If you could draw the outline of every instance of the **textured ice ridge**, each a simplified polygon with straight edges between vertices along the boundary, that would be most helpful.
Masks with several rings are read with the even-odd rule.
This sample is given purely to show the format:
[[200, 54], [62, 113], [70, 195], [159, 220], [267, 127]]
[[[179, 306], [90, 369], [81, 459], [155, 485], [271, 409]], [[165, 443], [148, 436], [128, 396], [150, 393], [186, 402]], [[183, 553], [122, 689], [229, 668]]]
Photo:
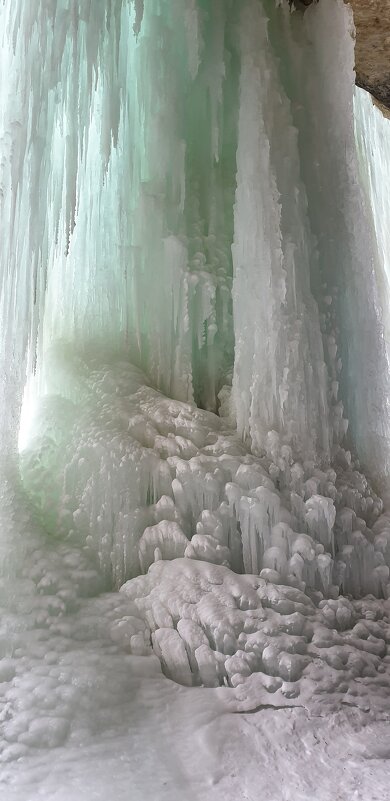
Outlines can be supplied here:
[[[14, 566], [9, 565], [9, 579], [2, 579], [0, 586], [1, 635], [0, 688], [0, 763], [8, 763], [66, 745], [93, 744], [99, 733], [127, 732], [134, 713], [133, 704], [143, 682], [149, 689], [148, 704], [155, 703], [154, 694], [172, 697], [173, 690], [162, 686], [158, 665], [177, 685], [210, 687], [209, 701], [225, 712], [252, 711], [262, 707], [305, 706], [308, 710], [338, 708], [341, 702], [377, 716], [389, 711], [390, 685], [390, 601], [368, 597], [357, 601], [345, 598], [327, 599], [253, 575], [238, 575], [227, 567], [186, 558], [154, 562], [147, 573], [125, 583], [120, 592], [108, 592], [88, 548], [51, 540], [32, 520], [25, 501], [19, 496], [17, 523], [8, 499], [1, 495], [2, 530], [9, 533], [20, 552]], [[26, 780], [37, 781], [25, 760]], [[7, 767], [0, 774], [7, 787]], [[28, 527], [28, 543], [23, 537]]]
[[356, 601], [342, 597], [316, 602], [297, 588], [275, 584], [255, 575], [236, 575], [226, 567], [181, 559], [170, 562], [159, 561], [150, 568], [148, 574], [126, 582], [121, 591], [133, 605], [126, 615], [111, 626], [111, 637], [133, 653], [148, 654], [152, 649], [159, 658], [166, 675], [181, 684], [214, 687], [221, 685], [237, 688], [237, 692], [227, 699], [232, 707], [249, 710], [259, 704], [316, 706], [324, 703], [337, 705], [341, 701], [367, 709], [383, 705], [390, 683], [390, 601], [380, 602], [371, 597]]
[[238, 573], [253, 573], [274, 582], [322, 594], [318, 597], [337, 597], [339, 591], [358, 597], [367, 593], [383, 598], [389, 595], [390, 527], [386, 517], [379, 519], [383, 505], [346, 451], [337, 448], [332, 465], [294, 461], [291, 449], [274, 431], [269, 433], [263, 457], [250, 454], [233, 428], [224, 419], [187, 403], [171, 400], [149, 386], [140, 371], [119, 360], [106, 366], [68, 356], [64, 349], [61, 360], [61, 375], [53, 370], [50, 377], [51, 393], [59, 386], [63, 395], [49, 394], [40, 402], [33, 425], [34, 435], [22, 455], [22, 472], [25, 485], [53, 532], [72, 537], [97, 553], [104, 575], [118, 587], [128, 578], [146, 571], [154, 561], [182, 557], [228, 566]]

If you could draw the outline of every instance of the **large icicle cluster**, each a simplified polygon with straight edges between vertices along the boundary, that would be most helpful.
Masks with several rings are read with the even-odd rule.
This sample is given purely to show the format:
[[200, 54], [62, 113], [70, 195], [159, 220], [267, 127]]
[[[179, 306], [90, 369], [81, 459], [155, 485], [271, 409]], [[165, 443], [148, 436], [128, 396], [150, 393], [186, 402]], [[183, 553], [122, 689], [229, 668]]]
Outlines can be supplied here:
[[[121, 1], [95, 6], [64, 1], [51, 7], [51, 27], [38, 0], [27, 13], [6, 2], [2, 11], [5, 33], [1, 57], [31, 68], [34, 77], [15, 71], [16, 109], [6, 103], [5, 125], [19, 116], [11, 163], [14, 174], [3, 211], [15, 233], [5, 257], [25, 287], [25, 323], [15, 335], [20, 357], [28, 339], [28, 371], [37, 371], [25, 390], [24, 425], [36, 394], [42, 395], [35, 439], [23, 458], [23, 478], [52, 531], [73, 532], [98, 552], [103, 571], [118, 585], [159, 558], [187, 556], [251, 572], [274, 571], [279, 579], [333, 596], [339, 589], [388, 595], [387, 549], [376, 545], [371, 528], [381, 504], [340, 446], [347, 429], [340, 392], [352, 413], [353, 433], [365, 457], [378, 436], [371, 410], [384, 396], [387, 384], [374, 271], [372, 304], [361, 289], [362, 261], [377, 258], [374, 232], [358, 179], [352, 108], [353, 49], [349, 15], [339, 0], [310, 9], [303, 18], [253, 0], [241, 4], [152, 1], [145, 7]], [[363, 346], [379, 364], [376, 380], [360, 383], [355, 350], [359, 325], [369, 327]], [[195, 408], [191, 402], [215, 410], [219, 388], [221, 418]], [[356, 215], [367, 227], [363, 242], [356, 223]], [[319, 109], [316, 95], [318, 84], [325, 85]], [[49, 353], [49, 345], [58, 339], [67, 343]], [[335, 68], [345, 77], [336, 91]], [[33, 188], [40, 188], [40, 203], [33, 203]], [[380, 414], [382, 430], [388, 425], [387, 414]], [[323, 122], [327, 114], [335, 129]]]
[[[73, 342], [104, 342], [127, 351], [131, 359], [144, 367], [155, 384], [167, 393], [185, 400], [195, 398], [204, 405], [216, 409], [216, 394], [232, 361], [231, 254], [235, 168], [235, 119], [233, 113], [236, 82], [224, 54], [227, 3], [212, 2], [205, 26], [198, 3], [151, 0], [142, 16], [142, 5], [120, 0], [89, 2], [65, 0], [50, 4], [35, 0], [27, 5], [6, 1], [1, 10], [3, 73], [12, 76], [2, 106], [5, 144], [12, 153], [12, 176], [5, 164], [3, 221], [10, 233], [3, 241], [3, 259], [9, 270], [2, 297], [9, 306], [3, 310], [4, 327], [19, 344], [19, 361], [28, 341], [30, 371], [54, 336]], [[8, 311], [18, 309], [11, 333]]]
[[[353, 436], [358, 442], [360, 427], [371, 431], [380, 425], [368, 417], [384, 398], [386, 380], [371, 381], [368, 401], [365, 376], [360, 380], [353, 347], [362, 325], [371, 324], [370, 350], [383, 377], [377, 301], [361, 297], [361, 264], [375, 260], [375, 244], [365, 221], [365, 206], [356, 179], [352, 115], [353, 51], [348, 14], [340, 0], [311, 9], [303, 17], [250, 0], [243, 3], [153, 0], [146, 5], [119, 0], [95, 3], [61, 0], [48, 6], [35, 0], [28, 7], [6, 0], [1, 9], [2, 72], [11, 76], [3, 91], [1, 131], [4, 150], [2, 220], [10, 235], [2, 239], [4, 363], [10, 381], [15, 383], [15, 410], [25, 381], [22, 355], [28, 350], [27, 372], [42, 372], [46, 347], [59, 338], [82, 345], [103, 343], [123, 352], [166, 394], [216, 411], [219, 401], [236, 418], [240, 433], [260, 451], [270, 428], [277, 430], [298, 455], [328, 454], [345, 430], [338, 390], [342, 358], [345, 362], [343, 396], [352, 420]], [[315, 302], [333, 297], [337, 323], [327, 329]], [[351, 197], [361, 225], [350, 220]], [[337, 92], [336, 63], [345, 77]], [[11, 350], [15, 355], [16, 370], [6, 368]], [[346, 123], [330, 126], [325, 121], [342, 117]], [[349, 152], [347, 166], [334, 153]], [[358, 293], [350, 315], [349, 294]], [[320, 105], [317, 96], [318, 84], [325, 86]], [[367, 227], [366, 241], [360, 241], [358, 231]], [[348, 375], [350, 363], [354, 374], [353, 390]], [[337, 332], [342, 317], [347, 331]]]
[[[330, 361], [337, 345], [336, 366], [340, 358], [342, 367], [340, 374], [330, 367], [335, 383], [339, 385], [339, 401], [333, 408], [337, 418], [341, 402], [345, 406], [352, 440], [359, 454], [362, 466], [377, 483], [383, 493], [387, 492], [389, 473], [389, 415], [390, 377], [389, 360], [384, 336], [387, 314], [383, 298], [380, 257], [373, 225], [371, 199], [362, 186], [360, 158], [357, 153], [354, 126], [354, 45], [352, 21], [340, 4], [319, 3], [317, 17], [304, 14], [312, 47], [310, 64], [303, 58], [294, 79], [295, 123], [302, 133], [301, 162], [308, 194], [311, 226], [318, 245], [320, 277], [324, 291], [329, 293], [324, 302], [332, 301], [330, 321], [324, 323], [325, 351]], [[344, 36], [342, 42], [339, 34], [344, 19]], [[319, 102], [312, 114], [306, 112]], [[309, 121], [308, 129], [304, 130], [304, 120]]]

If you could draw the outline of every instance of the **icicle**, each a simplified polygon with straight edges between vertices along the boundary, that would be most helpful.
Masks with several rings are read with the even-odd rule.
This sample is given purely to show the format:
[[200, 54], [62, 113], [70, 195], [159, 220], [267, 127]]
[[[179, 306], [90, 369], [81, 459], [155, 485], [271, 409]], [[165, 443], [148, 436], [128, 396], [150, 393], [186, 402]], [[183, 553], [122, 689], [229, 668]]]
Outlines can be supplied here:
[[237, 164], [238, 163], [233, 253], [234, 271], [233, 295], [236, 344], [233, 391], [239, 431], [258, 449], [263, 448], [268, 430], [274, 429], [297, 447], [298, 442], [306, 454], [320, 449], [327, 455], [331, 442], [327, 403], [327, 374], [324, 362], [318, 311], [309, 290], [310, 271], [315, 254], [311, 251], [305, 191], [300, 181], [297, 131], [293, 128], [290, 101], [281, 90], [279, 76], [271, 58], [267, 20], [260, 4], [254, 0], [247, 0], [242, 4], [240, 28], [241, 68]]
[[135, 9], [135, 21], [133, 27], [134, 32], [137, 37], [140, 32], [142, 21], [144, 13], [144, 0], [133, 0], [134, 5]]

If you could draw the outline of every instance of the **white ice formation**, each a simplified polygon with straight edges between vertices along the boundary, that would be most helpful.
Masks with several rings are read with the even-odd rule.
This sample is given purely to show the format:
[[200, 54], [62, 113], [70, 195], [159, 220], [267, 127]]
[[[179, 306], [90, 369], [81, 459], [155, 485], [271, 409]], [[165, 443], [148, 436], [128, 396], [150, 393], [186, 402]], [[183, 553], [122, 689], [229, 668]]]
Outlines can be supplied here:
[[[32, 0], [28, 7], [8, 0], [1, 7], [2, 73], [10, 76], [2, 91], [2, 218], [10, 235], [2, 239], [4, 359], [7, 369], [11, 349], [15, 359], [6, 374], [16, 416], [26, 372], [37, 371], [38, 392], [45, 392], [45, 351], [55, 341], [117, 349], [145, 372], [154, 386], [170, 396], [216, 411], [218, 392], [253, 450], [260, 451], [269, 430], [275, 430], [302, 456], [328, 455], [346, 431], [342, 405], [346, 405], [352, 437], [362, 460], [375, 459], [377, 477], [386, 477], [386, 447], [377, 459], [378, 441], [386, 441], [388, 415], [383, 413], [388, 385], [387, 357], [383, 344], [376, 264], [380, 262], [369, 205], [360, 186], [353, 117], [353, 45], [350, 15], [341, 0], [331, 0], [300, 15], [253, 0], [240, 3], [151, 0], [147, 7], [124, 0], [106, 3]], [[369, 279], [370, 295], [363, 289]]]
[[171, 400], [149, 386], [139, 370], [113, 359], [106, 365], [93, 360], [88, 364], [64, 350], [51, 357], [62, 365], [61, 387], [69, 387], [69, 393], [56, 394], [56, 370], [48, 393], [32, 425], [34, 438], [21, 457], [24, 484], [52, 531], [85, 543], [99, 558], [102, 572], [119, 587], [128, 578], [147, 571], [153, 561], [182, 557], [230, 566], [235, 572], [257, 573], [274, 581], [336, 597], [339, 591], [359, 596], [368, 592], [381, 597], [390, 595], [390, 527], [379, 525], [382, 504], [345, 450], [339, 448], [332, 467], [321, 469], [312, 461], [295, 461], [290, 447], [282, 443], [276, 432], [269, 432], [263, 457], [250, 454], [233, 427], [222, 418], [187, 403]]
[[[390, 462], [389, 275], [387, 192], [377, 161], [379, 152], [389, 173], [389, 125], [361, 92], [354, 95], [352, 16], [342, 0], [321, 0], [302, 14], [265, 0], [2, 0], [0, 14], [0, 112], [0, 266], [1, 474], [5, 476], [0, 594], [4, 626], [0, 640], [0, 759], [6, 762], [26, 756], [32, 748], [51, 748], [105, 728], [125, 728], [128, 706], [120, 701], [135, 687], [131, 675], [136, 657], [150, 677], [158, 664], [177, 684], [213, 688], [224, 710], [252, 710], [260, 706], [351, 705], [363, 710], [387, 709], [390, 681], [390, 518], [387, 509]], [[13, 520], [27, 530], [13, 539]]]
[[[18, 497], [20, 534], [28, 525], [29, 539], [9, 580], [2, 582], [0, 604], [2, 624], [0, 674], [1, 702], [0, 778], [9, 799], [41, 798], [31, 758], [69, 743], [69, 749], [96, 743], [101, 735], [120, 738], [134, 722], [134, 706], [142, 679], [163, 692], [156, 667], [159, 659], [166, 676], [187, 687], [217, 688], [208, 703], [217, 704], [220, 712], [246, 712], [265, 707], [302, 707], [328, 715], [342, 703], [372, 716], [389, 713], [390, 602], [369, 597], [361, 600], [311, 598], [302, 591], [255, 575], [235, 574], [227, 567], [190, 559], [155, 562], [147, 574], [128, 581], [119, 592], [104, 592], [102, 577], [85, 552], [67, 543], [52, 542], [31, 520], [23, 499]], [[22, 784], [21, 795], [14, 795], [8, 766], [16, 760], [25, 768], [27, 786]], [[2, 524], [15, 537], [15, 522], [6, 512], [11, 497], [2, 492]], [[140, 707], [143, 717], [149, 709]]]

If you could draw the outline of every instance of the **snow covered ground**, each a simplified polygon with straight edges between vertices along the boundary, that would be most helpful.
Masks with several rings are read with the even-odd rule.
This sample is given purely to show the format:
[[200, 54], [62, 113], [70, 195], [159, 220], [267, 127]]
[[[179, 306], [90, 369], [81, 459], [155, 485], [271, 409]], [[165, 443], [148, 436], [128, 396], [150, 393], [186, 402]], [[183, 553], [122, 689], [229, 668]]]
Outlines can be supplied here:
[[[380, 683], [389, 684], [390, 674], [386, 656], [377, 661], [377, 677], [380, 681], [376, 691], [371, 685], [364, 709], [354, 705], [354, 698], [341, 702], [330, 686], [315, 709], [309, 696], [295, 706], [299, 698], [265, 698], [255, 690], [242, 700], [232, 688], [183, 687], [163, 676], [156, 656], [132, 656], [124, 645], [113, 642], [109, 632], [112, 622], [129, 611], [126, 593], [112, 593], [86, 598], [97, 591], [97, 574], [76, 550], [58, 544], [51, 546], [43, 536], [36, 535], [35, 548], [28, 554], [28, 578], [14, 578], [15, 604], [2, 619], [2, 628], [12, 625], [11, 615], [17, 611], [19, 627], [14, 636], [12, 658], [2, 659], [0, 788], [5, 801], [106, 801], [107, 797], [122, 801], [240, 801], [288, 801], [336, 800], [382, 801], [388, 792], [390, 745], [390, 731]], [[32, 594], [33, 586], [41, 575], [63, 586], [55, 595]], [[59, 615], [58, 601], [65, 598], [68, 579], [80, 591], [67, 600], [69, 612]], [[236, 711], [251, 701], [254, 707], [247, 713]], [[380, 615], [386, 604], [371, 604]], [[326, 661], [333, 649], [324, 647]]]

